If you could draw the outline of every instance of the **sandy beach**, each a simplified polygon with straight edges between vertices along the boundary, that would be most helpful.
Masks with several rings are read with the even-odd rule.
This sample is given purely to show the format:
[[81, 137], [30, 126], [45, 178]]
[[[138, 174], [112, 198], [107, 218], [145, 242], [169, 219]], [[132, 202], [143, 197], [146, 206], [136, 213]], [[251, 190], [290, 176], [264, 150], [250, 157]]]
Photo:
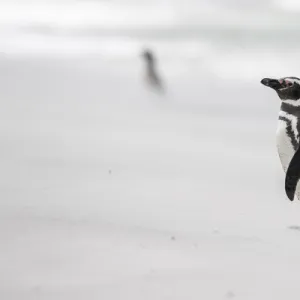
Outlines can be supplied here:
[[[69, 300], [90, 299], [117, 300], [164, 299], [207, 300], [224, 299], [267, 300], [299, 300], [300, 238], [299, 201], [289, 202], [284, 193], [284, 176], [276, 150], [275, 139], [279, 101], [273, 93], [259, 84], [262, 77], [276, 75], [296, 75], [300, 63], [295, 61], [296, 49], [283, 48], [281, 44], [271, 53], [274, 32], [265, 33], [268, 38], [260, 44], [255, 32], [216, 30], [210, 40], [194, 38], [205, 31], [195, 26], [194, 37], [153, 37], [149, 31], [146, 39], [131, 31], [120, 38], [120, 31], [112, 36], [85, 36], [67, 34], [62, 29], [59, 35], [40, 18], [38, 24], [28, 26], [20, 33], [11, 29], [1, 29], [0, 88], [0, 298], [7, 300]], [[145, 85], [143, 64], [140, 51], [145, 44], [152, 45], [158, 56], [159, 71], [167, 86], [166, 96], [156, 93]], [[163, 10], [157, 19], [176, 21], [170, 13], [166, 18]], [[69, 23], [77, 21], [76, 17], [67, 19]]]

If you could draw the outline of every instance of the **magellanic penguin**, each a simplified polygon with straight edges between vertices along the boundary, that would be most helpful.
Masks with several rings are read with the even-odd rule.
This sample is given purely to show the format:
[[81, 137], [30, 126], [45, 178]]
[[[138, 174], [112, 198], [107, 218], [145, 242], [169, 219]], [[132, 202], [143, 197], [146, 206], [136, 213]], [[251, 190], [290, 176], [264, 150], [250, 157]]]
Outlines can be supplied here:
[[143, 51], [142, 55], [146, 63], [146, 80], [150, 86], [161, 92], [165, 91], [164, 90], [162, 81], [158, 73], [156, 66], [156, 60], [153, 52], [149, 49]]
[[283, 169], [286, 174], [285, 181], [285, 190], [288, 197], [293, 202], [295, 194], [300, 201], [300, 184], [297, 189], [297, 185], [300, 177], [300, 149], [299, 144], [300, 122], [300, 79], [295, 77], [283, 77], [285, 78], [275, 79], [265, 78], [261, 80], [262, 84], [275, 90], [281, 100], [281, 108], [279, 114], [278, 125], [276, 137], [277, 148]]

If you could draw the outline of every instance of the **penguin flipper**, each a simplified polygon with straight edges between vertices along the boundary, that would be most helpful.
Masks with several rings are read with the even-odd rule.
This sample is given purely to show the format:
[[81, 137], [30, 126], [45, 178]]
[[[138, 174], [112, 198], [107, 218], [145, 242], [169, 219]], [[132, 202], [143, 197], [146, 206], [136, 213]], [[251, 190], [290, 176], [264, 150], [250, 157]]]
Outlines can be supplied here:
[[300, 178], [300, 148], [298, 148], [293, 157], [290, 163], [286, 173], [285, 182], [285, 188], [286, 194], [291, 201], [295, 200], [294, 199], [295, 194], [298, 182]]

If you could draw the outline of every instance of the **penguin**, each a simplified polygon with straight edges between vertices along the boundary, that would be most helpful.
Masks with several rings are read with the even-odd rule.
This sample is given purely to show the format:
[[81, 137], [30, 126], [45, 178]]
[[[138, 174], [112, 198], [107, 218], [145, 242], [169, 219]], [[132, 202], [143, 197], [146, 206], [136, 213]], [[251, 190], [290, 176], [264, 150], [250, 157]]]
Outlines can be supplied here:
[[275, 90], [281, 101], [281, 105], [279, 114], [276, 138], [277, 149], [283, 169], [285, 173], [285, 188], [286, 194], [291, 201], [293, 201], [296, 193], [297, 198], [300, 200], [300, 185], [297, 189], [298, 182], [300, 178], [300, 149], [299, 145], [300, 123], [300, 79], [296, 77], [284, 77], [279, 79], [265, 78], [260, 81], [263, 85]]
[[143, 51], [142, 56], [143, 57], [146, 64], [146, 80], [152, 87], [161, 92], [164, 92], [162, 80], [158, 74], [156, 67], [156, 59], [153, 52], [149, 49], [147, 49]]

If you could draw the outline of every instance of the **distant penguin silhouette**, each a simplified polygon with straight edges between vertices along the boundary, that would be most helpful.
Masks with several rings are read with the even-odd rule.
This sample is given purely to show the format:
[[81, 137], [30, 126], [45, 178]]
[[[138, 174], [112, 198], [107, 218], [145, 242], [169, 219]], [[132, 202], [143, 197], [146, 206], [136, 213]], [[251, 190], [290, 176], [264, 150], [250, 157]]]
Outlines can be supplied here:
[[146, 80], [148, 84], [156, 90], [163, 92], [164, 90], [162, 81], [159, 75], [158, 74], [156, 67], [156, 60], [152, 51], [148, 49], [145, 49], [142, 55], [146, 63]]

